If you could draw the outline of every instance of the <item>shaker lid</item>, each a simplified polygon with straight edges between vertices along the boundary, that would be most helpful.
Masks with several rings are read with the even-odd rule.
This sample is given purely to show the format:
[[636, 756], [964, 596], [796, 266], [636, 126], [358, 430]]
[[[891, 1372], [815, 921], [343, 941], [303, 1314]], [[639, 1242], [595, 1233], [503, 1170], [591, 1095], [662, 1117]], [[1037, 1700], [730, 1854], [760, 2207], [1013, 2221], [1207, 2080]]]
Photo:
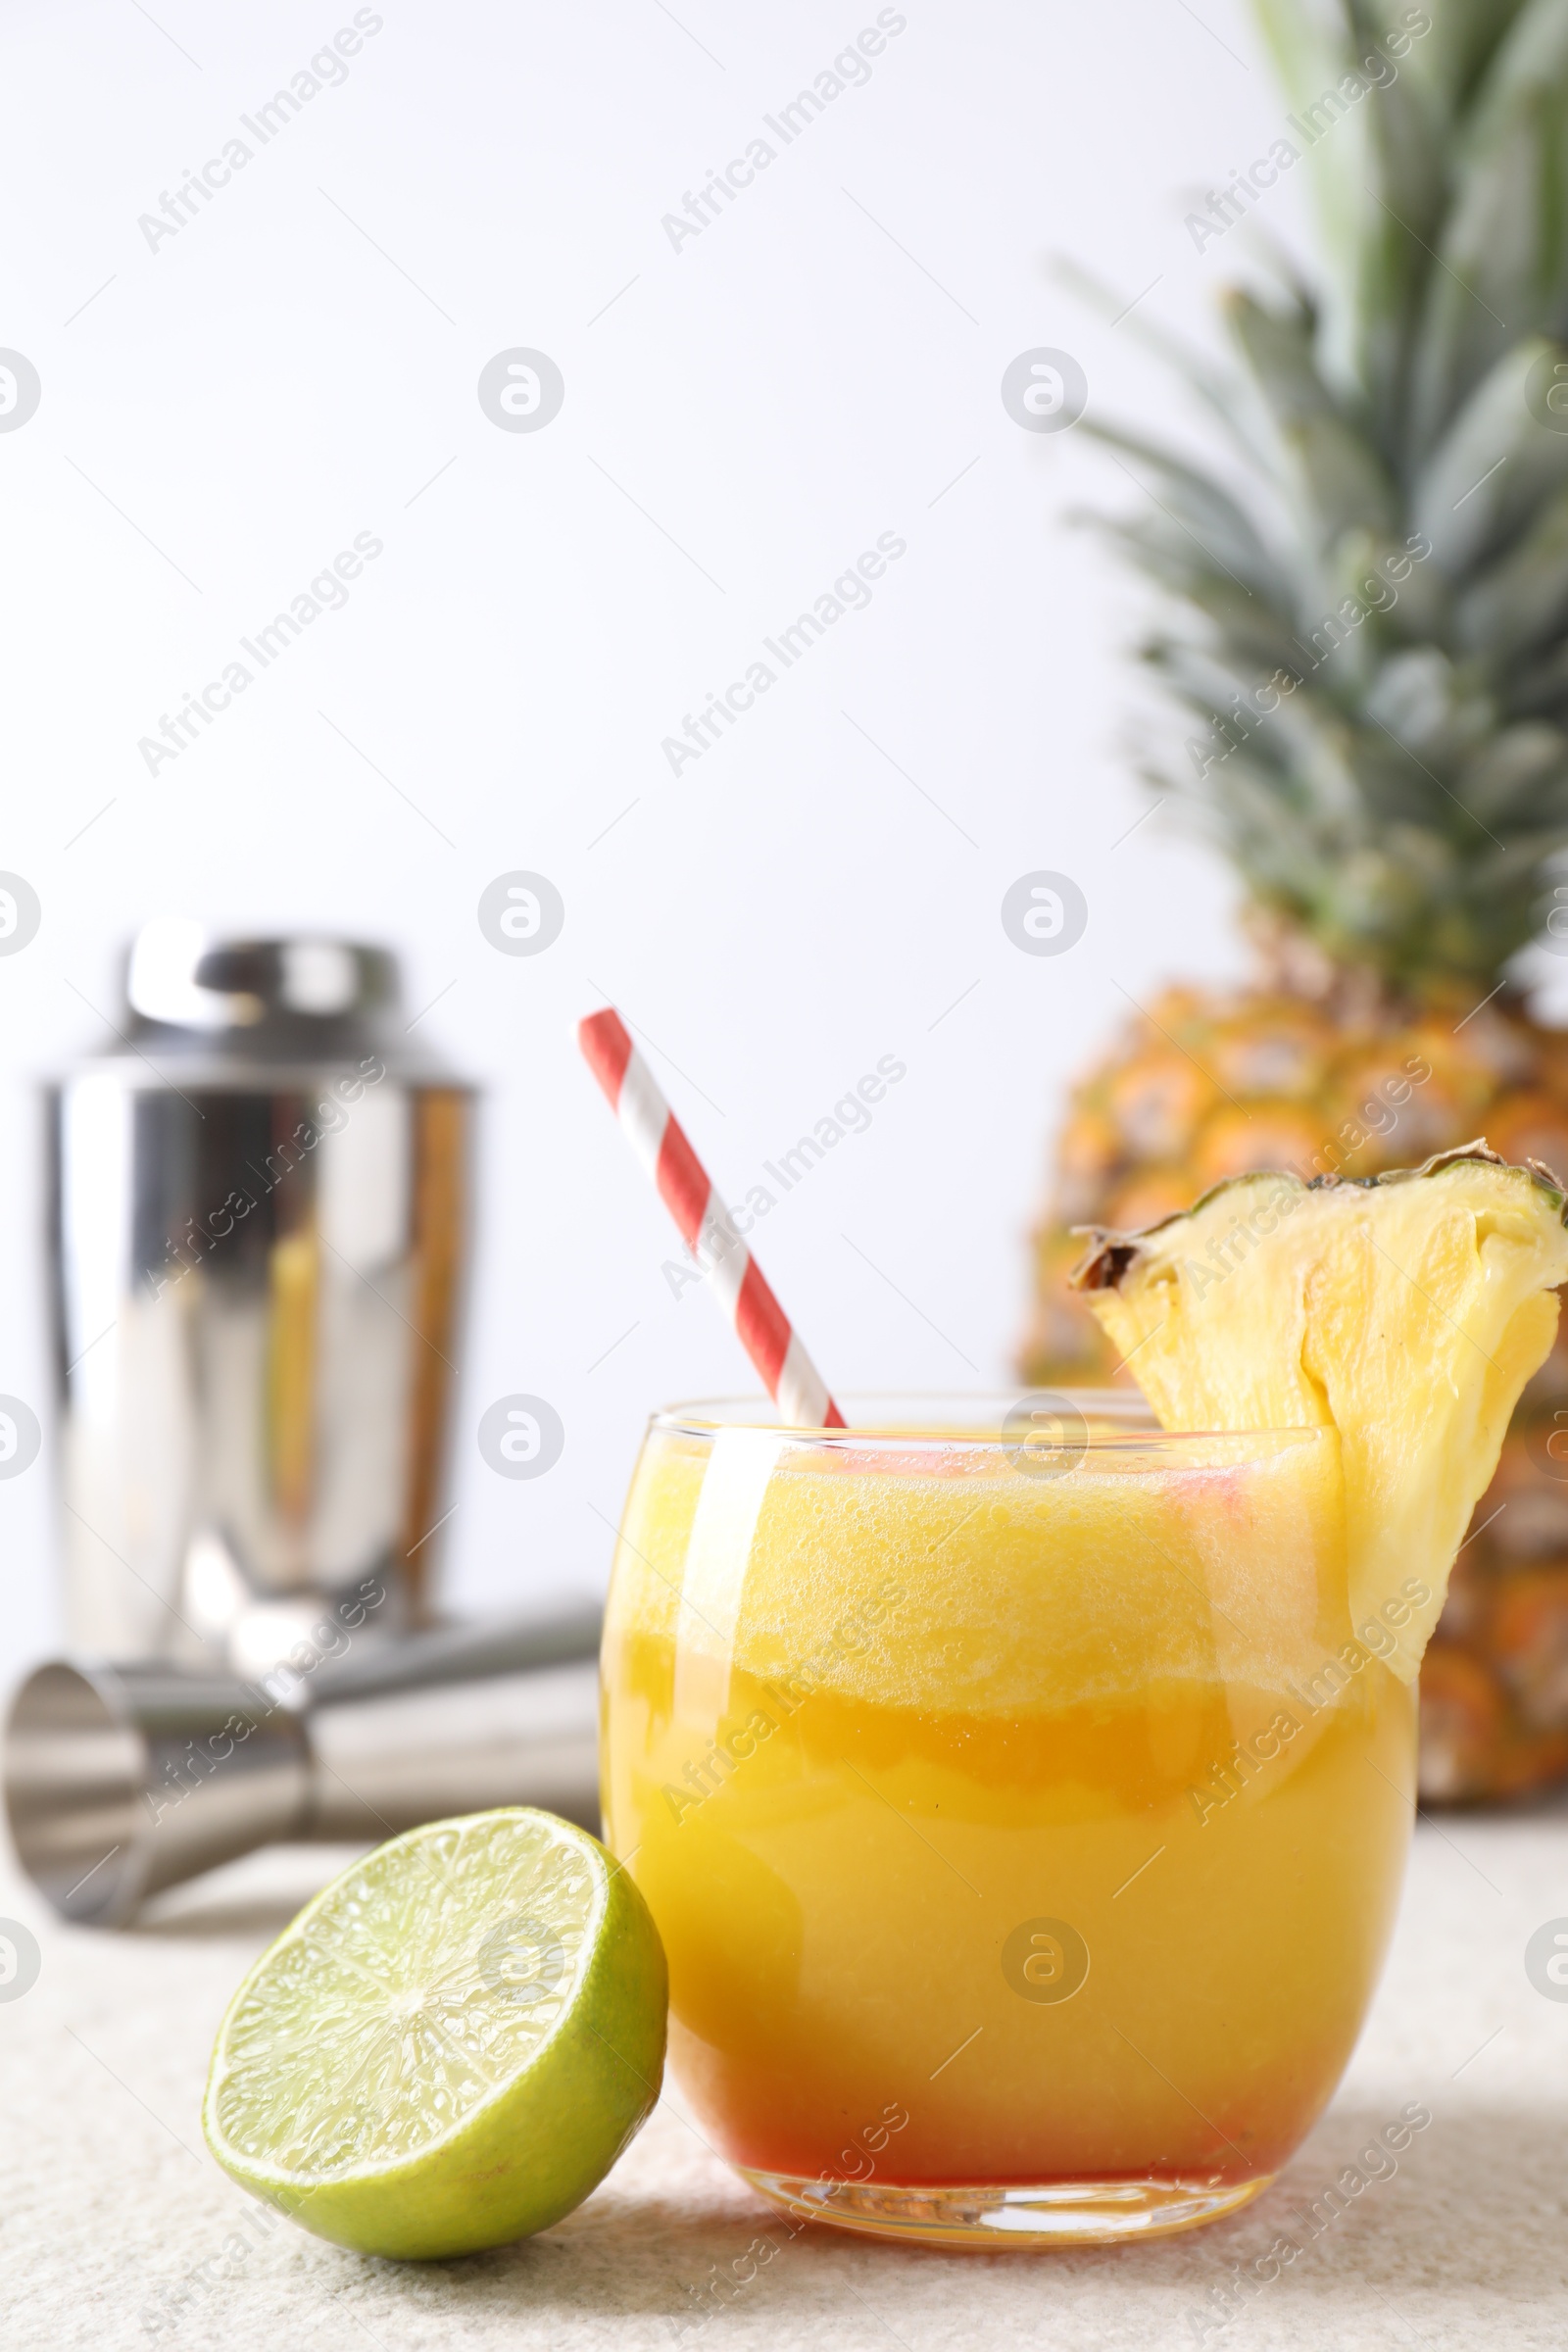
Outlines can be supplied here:
[[375, 1025], [398, 1003], [398, 965], [391, 952], [319, 933], [261, 940], [217, 936], [195, 920], [162, 916], [146, 923], [131, 945], [125, 977], [129, 1010], [142, 1022], [242, 1045], [284, 1031], [297, 1042]]

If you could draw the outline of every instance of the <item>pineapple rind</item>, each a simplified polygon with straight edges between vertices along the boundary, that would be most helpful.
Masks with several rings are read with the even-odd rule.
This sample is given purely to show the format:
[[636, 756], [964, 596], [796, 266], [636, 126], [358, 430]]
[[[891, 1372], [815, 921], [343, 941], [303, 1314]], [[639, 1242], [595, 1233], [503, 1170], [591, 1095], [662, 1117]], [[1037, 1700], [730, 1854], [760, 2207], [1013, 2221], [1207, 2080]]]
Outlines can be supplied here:
[[1115, 1254], [1196, 1215], [1228, 1190], [1259, 1181], [1290, 1184], [1306, 1193], [1342, 1186], [1362, 1190], [1416, 1181], [1463, 1161], [1511, 1169], [1514, 1173], [1528, 1175], [1554, 1204], [1564, 1222], [1568, 1224], [1568, 1190], [1554, 1172], [1540, 1162], [1511, 1163], [1490, 1149], [1484, 1137], [1434, 1154], [1417, 1167], [1389, 1169], [1370, 1176], [1348, 1178], [1325, 1174], [1304, 1182], [1288, 1171], [1254, 1171], [1221, 1180], [1199, 1195], [1189, 1206], [1143, 1228], [1127, 1231], [1090, 1225], [1071, 1229], [1092, 1245], [1069, 1278], [1073, 1290], [1088, 1292], [1111, 1286], [1114, 1277], [1105, 1269]]
[[1426, 1593], [1396, 1632], [1390, 1667], [1411, 1681], [1442, 1608], [1449, 1572], [1476, 1501], [1494, 1474], [1510, 1414], [1526, 1382], [1547, 1357], [1557, 1329], [1556, 1287], [1568, 1280], [1568, 1203], [1546, 1170], [1510, 1166], [1480, 1142], [1374, 1179], [1302, 1182], [1292, 1174], [1250, 1174], [1214, 1187], [1192, 1210], [1135, 1236], [1102, 1234], [1074, 1279], [1167, 1428], [1234, 1430], [1333, 1424], [1339, 1432], [1345, 1477], [1348, 1592], [1352, 1627], [1358, 1629], [1416, 1585]]

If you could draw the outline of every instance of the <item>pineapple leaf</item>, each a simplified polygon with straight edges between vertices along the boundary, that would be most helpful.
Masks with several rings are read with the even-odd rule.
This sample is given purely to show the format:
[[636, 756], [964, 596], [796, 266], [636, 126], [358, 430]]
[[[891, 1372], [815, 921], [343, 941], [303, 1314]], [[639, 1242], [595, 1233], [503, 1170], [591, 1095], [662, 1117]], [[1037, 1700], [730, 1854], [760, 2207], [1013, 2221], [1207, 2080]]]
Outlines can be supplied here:
[[1330, 548], [1346, 530], [1362, 523], [1391, 534], [1397, 515], [1397, 496], [1373, 448], [1343, 413], [1317, 370], [1310, 321], [1303, 315], [1266, 310], [1246, 293], [1232, 292], [1227, 303], [1231, 324], [1282, 440], [1295, 459], [1306, 503], [1316, 522], [1319, 546]]
[[[1310, 130], [1348, 111], [1337, 93], [1354, 41], [1352, 19], [1344, 0], [1327, 0], [1327, 6], [1305, 7], [1300, 0], [1255, 0], [1255, 13], [1284, 86], [1298, 117], [1307, 113]], [[1313, 153], [1313, 172], [1326, 242], [1334, 253], [1342, 275], [1349, 275], [1359, 235], [1359, 220], [1340, 156], [1338, 168], [1331, 168], [1329, 158]]]
[[1418, 450], [1434, 443], [1458, 406], [1514, 344], [1530, 333], [1558, 335], [1568, 316], [1568, 13], [1559, 0], [1527, 0], [1494, 57], [1476, 104], [1455, 144], [1452, 206], [1435, 249], [1423, 318], [1411, 358], [1411, 431]]
[[1509, 699], [1511, 709], [1520, 715], [1554, 717], [1559, 724], [1568, 725], [1568, 642], [1559, 642], [1551, 651], [1514, 674]]
[[1121, 451], [1154, 473], [1161, 483], [1162, 497], [1139, 484], [1159, 509], [1208, 559], [1210, 564], [1228, 573], [1243, 589], [1289, 603], [1289, 579], [1273, 562], [1256, 525], [1238, 501], [1214, 479], [1176, 453], [1127, 430], [1085, 420], [1085, 432], [1112, 451]]
[[1431, 542], [1438, 565], [1457, 578], [1507, 543], [1538, 514], [1542, 502], [1568, 485], [1568, 434], [1546, 429], [1530, 411], [1528, 391], [1532, 371], [1558, 347], [1544, 337], [1527, 336], [1502, 356], [1465, 401], [1414, 483], [1411, 496], [1415, 525]]
[[1364, 192], [1347, 295], [1350, 342], [1372, 416], [1373, 436], [1390, 473], [1404, 478], [1409, 459], [1406, 409], [1411, 339], [1421, 312], [1431, 260], [1430, 240], [1439, 233], [1446, 189], [1445, 122], [1417, 82], [1402, 75], [1364, 100]]
[[1260, 904], [1309, 933], [1331, 960], [1367, 966], [1396, 989], [1462, 979], [1480, 998], [1544, 921], [1568, 845], [1568, 415], [1546, 405], [1556, 366], [1568, 370], [1568, 0], [1254, 0], [1297, 109], [1295, 129], [1322, 168], [1326, 260], [1318, 290], [1232, 293], [1226, 307], [1240, 363], [1234, 377], [1140, 318], [1144, 343], [1176, 368], [1228, 436], [1218, 461], [1189, 456], [1099, 419], [1090, 428], [1143, 492], [1139, 505], [1101, 527], [1176, 610], [1142, 649], [1145, 662], [1186, 718], [1187, 757], [1143, 762], [1229, 857]]
[[1504, 823], [1515, 814], [1538, 820], [1568, 817], [1568, 738], [1557, 728], [1536, 720], [1517, 724], [1493, 742], [1461, 775], [1460, 789], [1464, 802], [1482, 822]]
[[1235, 388], [1222, 369], [1206, 353], [1142, 313], [1129, 314], [1126, 301], [1111, 288], [1064, 257], [1054, 263], [1054, 273], [1090, 306], [1116, 324], [1125, 320], [1127, 334], [1146, 348], [1189, 389], [1221, 426], [1227, 438], [1265, 484], [1272, 474], [1271, 453], [1252, 436], [1235, 399]]
[[[1440, 5], [1428, 11], [1431, 28], [1409, 51], [1401, 70], [1424, 89], [1444, 121], [1455, 121], [1467, 111], [1492, 61], [1528, 0], [1440, 0]], [[1392, 4], [1384, 13], [1385, 29], [1396, 21]]]
[[1568, 490], [1559, 491], [1535, 525], [1499, 561], [1478, 578], [1459, 603], [1455, 615], [1458, 638], [1467, 650], [1494, 657], [1500, 664], [1521, 662], [1543, 643], [1559, 636], [1568, 617]]

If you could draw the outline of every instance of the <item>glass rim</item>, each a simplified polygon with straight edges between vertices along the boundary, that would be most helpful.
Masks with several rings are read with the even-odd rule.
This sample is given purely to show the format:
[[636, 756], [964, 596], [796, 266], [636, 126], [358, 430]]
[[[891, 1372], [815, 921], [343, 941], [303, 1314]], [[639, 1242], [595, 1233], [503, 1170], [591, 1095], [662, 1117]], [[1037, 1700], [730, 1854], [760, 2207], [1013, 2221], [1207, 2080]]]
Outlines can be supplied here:
[[[1321, 1439], [1333, 1424], [1298, 1424], [1237, 1430], [1164, 1430], [1141, 1391], [1125, 1387], [839, 1393], [847, 1427], [806, 1427], [784, 1424], [773, 1402], [760, 1394], [709, 1396], [667, 1404], [650, 1414], [649, 1431], [706, 1442], [730, 1433], [762, 1436], [814, 1449], [999, 1449], [1014, 1455], [1024, 1448], [1107, 1454], [1204, 1444]], [[1053, 1421], [1058, 1434], [1047, 1435]]]

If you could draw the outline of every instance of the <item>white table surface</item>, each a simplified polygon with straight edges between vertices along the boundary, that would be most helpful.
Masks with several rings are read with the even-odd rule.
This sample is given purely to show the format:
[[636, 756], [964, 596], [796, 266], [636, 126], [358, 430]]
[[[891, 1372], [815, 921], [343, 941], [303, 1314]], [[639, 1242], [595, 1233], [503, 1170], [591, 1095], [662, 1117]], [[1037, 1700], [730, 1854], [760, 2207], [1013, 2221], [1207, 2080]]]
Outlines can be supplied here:
[[258, 2245], [236, 2232], [249, 2202], [205, 2154], [197, 2116], [208, 2051], [223, 2006], [245, 1964], [344, 1853], [276, 1848], [163, 1898], [159, 1918], [122, 1936], [62, 1929], [6, 1863], [0, 1911], [32, 1927], [43, 1962], [31, 1991], [0, 2006], [0, 2343], [13, 2348], [146, 2346], [440, 2352], [447, 2346], [817, 2346], [932, 2352], [951, 2346], [1164, 2347], [1198, 2342], [1194, 2320], [1231, 2265], [1254, 2258], [1407, 2101], [1423, 2101], [1434, 2115], [1388, 2180], [1376, 2183], [1207, 2342], [1246, 2352], [1322, 2347], [1551, 2347], [1568, 2344], [1568, 2005], [1543, 1997], [1526, 1980], [1522, 1951], [1535, 1927], [1568, 1910], [1568, 1816], [1446, 1820], [1419, 1828], [1396, 1939], [1371, 2020], [1337, 2100], [1281, 2182], [1233, 2221], [1144, 2247], [970, 2256], [899, 2249], [808, 2228], [698, 2329], [687, 2325], [688, 2292], [729, 2269], [770, 2218], [666, 2102], [601, 2189], [567, 2221], [524, 2245], [442, 2265], [405, 2267], [351, 2256], [280, 2224]]

